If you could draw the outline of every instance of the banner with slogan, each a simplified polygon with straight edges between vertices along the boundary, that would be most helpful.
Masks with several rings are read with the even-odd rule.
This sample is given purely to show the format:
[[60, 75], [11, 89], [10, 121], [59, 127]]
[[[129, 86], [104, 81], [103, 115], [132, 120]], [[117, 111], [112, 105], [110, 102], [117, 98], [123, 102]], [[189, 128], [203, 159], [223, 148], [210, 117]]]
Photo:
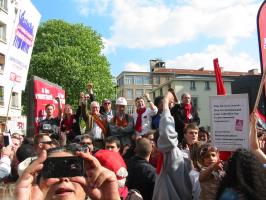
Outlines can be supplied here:
[[221, 96], [213, 96], [209, 97], [210, 101], [211, 122], [212, 144], [215, 146], [221, 151], [234, 151], [239, 148], [244, 148], [249, 149], [249, 109], [248, 94], [233, 94], [235, 95]]
[[6, 59], [4, 71], [4, 80], [11, 83], [9, 84], [13, 86], [13, 90], [17, 92], [25, 89], [26, 82], [31, 56], [36, 35], [41, 16], [37, 9], [33, 5], [30, 0], [22, 1], [19, 5], [19, 9], [15, 20], [15, 24], [11, 34]]
[[58, 113], [58, 104], [56, 100], [54, 98], [59, 97], [61, 102], [62, 108], [64, 108], [65, 102], [65, 91], [59, 86], [55, 84], [52, 84], [48, 82], [36, 79], [34, 79], [34, 119], [35, 117], [34, 123], [35, 131], [33, 132], [37, 133], [37, 129], [39, 121], [40, 121], [46, 117], [45, 106], [48, 104], [53, 104], [55, 109], [54, 113], [54, 117], [56, 117]]

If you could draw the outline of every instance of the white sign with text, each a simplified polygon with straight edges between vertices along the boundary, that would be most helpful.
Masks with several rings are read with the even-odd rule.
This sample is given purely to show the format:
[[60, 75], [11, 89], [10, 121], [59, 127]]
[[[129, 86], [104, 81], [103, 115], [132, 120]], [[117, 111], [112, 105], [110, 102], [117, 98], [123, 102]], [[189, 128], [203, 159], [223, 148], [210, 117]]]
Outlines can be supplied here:
[[234, 151], [239, 148], [249, 148], [249, 107], [248, 94], [236, 94], [228, 96], [213, 96], [209, 97], [210, 99], [211, 128], [212, 135], [211, 136], [212, 144], [222, 151]]

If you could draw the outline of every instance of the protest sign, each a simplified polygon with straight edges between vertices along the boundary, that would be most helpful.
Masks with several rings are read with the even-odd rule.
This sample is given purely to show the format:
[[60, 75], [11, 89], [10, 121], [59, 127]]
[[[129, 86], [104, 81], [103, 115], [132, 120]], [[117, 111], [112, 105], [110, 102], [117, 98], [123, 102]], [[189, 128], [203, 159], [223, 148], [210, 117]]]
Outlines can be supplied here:
[[238, 148], [248, 148], [249, 144], [249, 111], [248, 94], [235, 94], [228, 96], [211, 96], [210, 99], [211, 125], [212, 138], [211, 138], [213, 145], [217, 147], [220, 151], [234, 151]]

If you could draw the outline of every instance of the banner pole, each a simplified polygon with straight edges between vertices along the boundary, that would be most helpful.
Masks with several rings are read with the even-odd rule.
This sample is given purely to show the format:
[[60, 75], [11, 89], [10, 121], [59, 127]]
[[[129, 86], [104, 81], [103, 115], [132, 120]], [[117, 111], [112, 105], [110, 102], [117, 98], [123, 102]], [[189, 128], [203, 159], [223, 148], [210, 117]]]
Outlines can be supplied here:
[[9, 130], [7, 128], [7, 124], [9, 113], [11, 101], [12, 97], [13, 87], [12, 85], [11, 91], [9, 97], [8, 105], [7, 110], [6, 118], [5, 127], [5, 131]]
[[254, 112], [256, 112], [259, 102], [262, 92], [263, 87], [265, 82], [264, 79], [265, 81], [266, 71], [266, 70], [263, 70], [263, 74], [261, 78], [260, 86], [259, 87], [258, 92], [254, 106], [253, 111]]

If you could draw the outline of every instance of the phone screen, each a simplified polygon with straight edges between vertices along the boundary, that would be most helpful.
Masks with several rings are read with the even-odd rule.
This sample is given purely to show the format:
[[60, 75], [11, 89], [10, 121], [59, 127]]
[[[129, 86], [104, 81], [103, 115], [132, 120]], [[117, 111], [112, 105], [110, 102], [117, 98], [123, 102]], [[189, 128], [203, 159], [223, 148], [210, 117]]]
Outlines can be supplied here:
[[4, 147], [9, 146], [9, 136], [8, 135], [4, 135], [4, 146], [6, 146]]

